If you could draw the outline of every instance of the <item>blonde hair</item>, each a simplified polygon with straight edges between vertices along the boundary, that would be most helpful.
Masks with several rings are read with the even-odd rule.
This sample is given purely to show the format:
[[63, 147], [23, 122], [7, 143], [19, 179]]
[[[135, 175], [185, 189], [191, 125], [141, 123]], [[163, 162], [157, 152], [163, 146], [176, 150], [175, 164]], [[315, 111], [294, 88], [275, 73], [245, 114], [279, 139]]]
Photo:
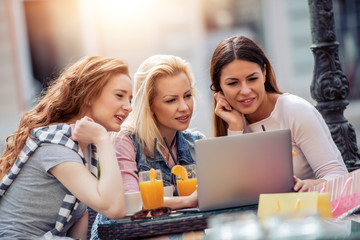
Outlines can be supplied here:
[[28, 137], [33, 129], [44, 126], [57, 123], [66, 123], [73, 119], [82, 115], [85, 111], [85, 107], [91, 100], [96, 98], [100, 95], [103, 88], [108, 82], [111, 77], [117, 74], [124, 74], [130, 77], [127, 63], [121, 60], [113, 58], [108, 58], [93, 56], [81, 59], [63, 71], [63, 73], [44, 91], [38, 104], [32, 109], [25, 113], [20, 121], [19, 128], [11, 135], [7, 137], [5, 149], [2, 154], [0, 160], [0, 180], [8, 172], [15, 162], [17, 157], [24, 146]]
[[158, 128], [153, 114], [151, 108], [154, 98], [157, 94], [155, 84], [156, 80], [163, 77], [174, 76], [181, 73], [185, 73], [189, 81], [193, 96], [196, 96], [196, 91], [194, 87], [194, 82], [189, 63], [179, 57], [170, 55], [155, 55], [145, 60], [142, 64], [141, 64], [134, 77], [135, 95], [133, 99], [133, 110], [123, 124], [121, 128], [126, 133], [135, 135], [139, 138], [146, 155], [153, 156], [154, 150], [154, 139], [157, 138], [157, 150], [162, 154], [161, 149], [165, 148], [162, 142], [162, 137]]

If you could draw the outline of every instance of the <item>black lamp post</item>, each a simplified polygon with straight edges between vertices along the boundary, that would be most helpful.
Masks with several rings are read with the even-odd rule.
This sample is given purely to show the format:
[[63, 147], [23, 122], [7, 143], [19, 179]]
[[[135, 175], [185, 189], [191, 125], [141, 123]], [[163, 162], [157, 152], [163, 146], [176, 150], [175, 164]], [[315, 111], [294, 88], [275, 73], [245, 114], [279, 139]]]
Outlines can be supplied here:
[[360, 157], [356, 140], [356, 134], [352, 126], [342, 114], [349, 103], [346, 99], [349, 94], [349, 83], [347, 78], [342, 70], [338, 55], [338, 47], [339, 43], [336, 40], [332, 0], [308, 0], [311, 21], [312, 49], [315, 61], [311, 91], [312, 98], [317, 101], [316, 107], [320, 112], [324, 118], [329, 128], [333, 138], [341, 153], [348, 170], [352, 171], [360, 168]]

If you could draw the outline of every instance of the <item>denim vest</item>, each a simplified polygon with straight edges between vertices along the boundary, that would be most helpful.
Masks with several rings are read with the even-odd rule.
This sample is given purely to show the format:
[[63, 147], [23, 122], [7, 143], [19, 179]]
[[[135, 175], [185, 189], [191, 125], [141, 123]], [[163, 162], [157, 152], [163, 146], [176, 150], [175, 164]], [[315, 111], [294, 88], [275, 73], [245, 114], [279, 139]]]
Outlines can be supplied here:
[[[151, 170], [149, 168], [161, 169], [164, 186], [170, 185], [171, 174], [171, 170], [166, 161], [158, 151], [155, 151], [154, 158], [148, 157], [144, 154], [142, 146], [139, 140], [136, 136], [131, 134], [129, 136], [132, 141], [135, 148], [138, 172]], [[177, 131], [176, 135], [177, 151], [177, 157], [178, 164], [183, 165], [195, 164], [195, 152], [194, 145], [195, 141], [206, 137], [198, 131], [193, 132], [187, 131]], [[99, 223], [103, 223], [105, 221], [115, 221], [117, 220], [112, 220], [98, 213], [92, 227], [92, 240], [99, 240], [98, 236], [97, 227]]]
[[[135, 148], [136, 156], [136, 160], [138, 172], [151, 170], [150, 168], [161, 169], [164, 186], [169, 186], [171, 183], [171, 169], [168, 165], [166, 161], [160, 153], [159, 151], [155, 150], [154, 157], [149, 157], [145, 155], [141, 144], [137, 136], [131, 134], [129, 136], [131, 139]], [[177, 131], [176, 135], [177, 153], [176, 160], [178, 165], [184, 165], [195, 164], [195, 152], [194, 145], [195, 141], [206, 137], [198, 131], [193, 132], [187, 131]]]

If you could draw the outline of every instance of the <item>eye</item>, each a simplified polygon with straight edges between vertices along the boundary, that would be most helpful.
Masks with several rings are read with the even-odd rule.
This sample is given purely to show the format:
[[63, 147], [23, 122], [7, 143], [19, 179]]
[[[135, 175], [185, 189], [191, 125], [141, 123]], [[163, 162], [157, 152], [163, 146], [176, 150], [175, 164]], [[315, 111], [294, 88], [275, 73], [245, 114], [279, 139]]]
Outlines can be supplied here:
[[233, 82], [229, 82], [225, 85], [230, 85], [228, 86], [234, 85], [238, 82], [236, 81], [231, 81]]
[[116, 97], [117, 95], [120, 99], [121, 98], [123, 97], [123, 94], [116, 94]]
[[257, 77], [253, 77], [248, 79], [250, 81], [255, 81], [259, 78]]
[[185, 98], [191, 98], [192, 96], [192, 94], [190, 93], [188, 94], [187, 95], [186, 93]]
[[175, 101], [177, 99], [171, 99], [164, 101], [167, 103], [171, 103]]

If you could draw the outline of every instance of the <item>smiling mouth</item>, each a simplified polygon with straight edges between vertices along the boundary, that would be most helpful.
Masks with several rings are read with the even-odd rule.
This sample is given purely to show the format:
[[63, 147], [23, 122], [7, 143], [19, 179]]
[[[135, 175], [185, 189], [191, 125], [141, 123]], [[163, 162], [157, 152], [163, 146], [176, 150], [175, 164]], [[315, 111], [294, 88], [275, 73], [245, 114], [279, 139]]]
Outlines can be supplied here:
[[185, 116], [176, 118], [178, 120], [187, 120], [189, 117], [189, 115]]
[[248, 103], [254, 100], [256, 98], [248, 98], [250, 99], [241, 100], [238, 102], [247, 103]]
[[119, 119], [120, 121], [124, 121], [122, 120], [126, 119], [118, 115], [115, 115], [115, 117]]

